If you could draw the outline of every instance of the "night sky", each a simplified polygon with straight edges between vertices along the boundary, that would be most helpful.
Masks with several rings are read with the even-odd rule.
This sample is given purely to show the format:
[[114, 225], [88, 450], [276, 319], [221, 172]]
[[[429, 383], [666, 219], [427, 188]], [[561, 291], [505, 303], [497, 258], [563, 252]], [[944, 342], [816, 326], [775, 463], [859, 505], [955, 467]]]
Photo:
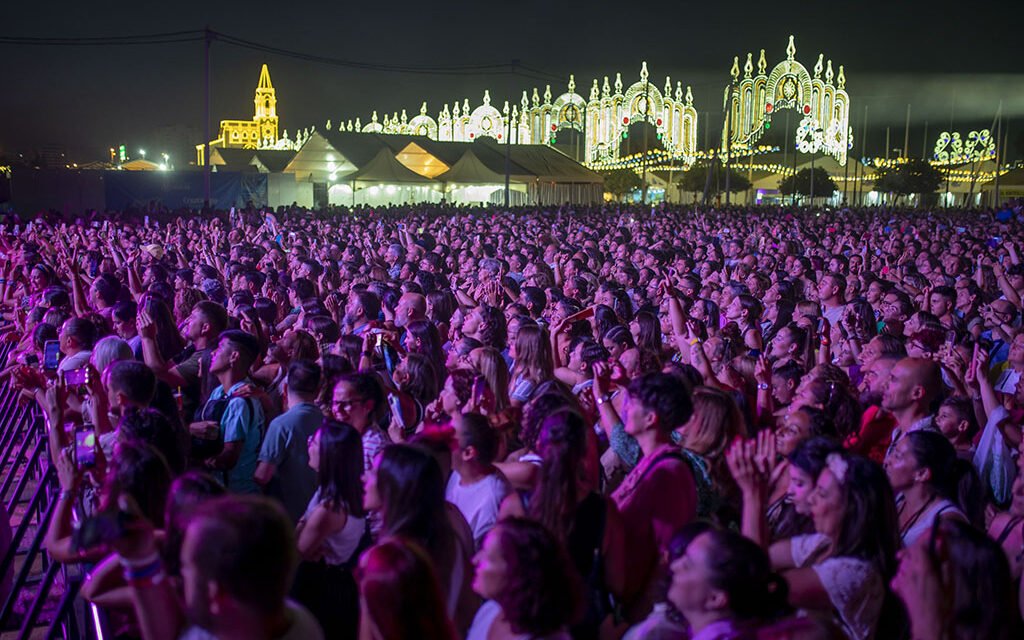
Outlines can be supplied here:
[[[81, 37], [140, 34], [209, 28], [245, 39], [315, 55], [393, 65], [456, 65], [504, 63], [513, 59], [562, 79], [575, 72], [578, 92], [587, 97], [593, 79], [622, 72], [624, 87], [637, 79], [641, 60], [648, 60], [652, 83], [663, 87], [665, 74], [692, 86], [698, 111], [711, 111], [712, 131], [721, 130], [721, 98], [733, 57], [765, 48], [769, 69], [784, 57], [788, 35], [796, 35], [797, 59], [811, 70], [819, 52], [845, 67], [857, 140], [864, 104], [869, 106], [868, 153], [884, 154], [885, 126], [892, 127], [892, 147], [902, 147], [906, 104], [911, 103], [911, 150], [919, 156], [927, 119], [929, 148], [941, 127], [947, 130], [952, 107], [957, 131], [990, 124], [1001, 99], [1010, 129], [1011, 151], [1024, 146], [1024, 72], [1021, 62], [1021, 26], [1024, 13], [1021, 2], [746, 2], [492, 2], [402, 3], [385, 0], [357, 3], [180, 0], [161, 3], [7, 2], [0, 13], [0, 36]], [[202, 43], [192, 42], [128, 47], [53, 47], [0, 45], [0, 152], [30, 152], [46, 144], [60, 145], [76, 160], [103, 159], [108, 147], [123, 144], [192, 157], [185, 144], [202, 142]], [[434, 117], [443, 104], [466, 98], [476, 107], [486, 87], [498, 109], [509, 94], [516, 103], [523, 89], [543, 88], [545, 80], [505, 75], [433, 75], [369, 71], [332, 66], [213, 43], [212, 120], [252, 117], [252, 96], [262, 62], [268, 62], [277, 94], [281, 127], [288, 130], [361, 116], [366, 123], [371, 111], [417, 113], [423, 99]], [[551, 83], [554, 97], [565, 90], [564, 80]]]

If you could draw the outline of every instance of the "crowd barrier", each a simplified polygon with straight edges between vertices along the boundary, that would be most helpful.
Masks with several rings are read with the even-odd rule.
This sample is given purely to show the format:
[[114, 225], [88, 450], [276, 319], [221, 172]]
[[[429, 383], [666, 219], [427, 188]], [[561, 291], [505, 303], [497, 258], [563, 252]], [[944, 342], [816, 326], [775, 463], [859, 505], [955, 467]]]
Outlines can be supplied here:
[[[106, 636], [106, 616], [95, 606], [77, 597], [84, 576], [81, 566], [67, 566], [52, 559], [45, 548], [44, 539], [58, 502], [60, 490], [55, 467], [51, 464], [45, 421], [36, 403], [19, 398], [20, 392], [7, 381], [0, 384], [0, 506], [6, 510], [2, 515], [12, 523], [11, 542], [0, 560], [0, 579], [14, 568], [11, 589], [0, 610], [0, 632], [4, 637], [25, 640], [31, 637], [60, 638], [64, 640], [103, 640]], [[4, 362], [15, 345], [5, 342], [0, 345], [0, 362]], [[46, 612], [52, 615], [44, 636], [40, 636]]]

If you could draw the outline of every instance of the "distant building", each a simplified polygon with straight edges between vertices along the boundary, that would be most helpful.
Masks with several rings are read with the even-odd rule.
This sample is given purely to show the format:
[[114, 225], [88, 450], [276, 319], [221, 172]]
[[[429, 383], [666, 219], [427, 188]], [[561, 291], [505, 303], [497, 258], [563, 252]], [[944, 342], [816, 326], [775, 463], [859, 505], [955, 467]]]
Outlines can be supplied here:
[[[279, 120], [276, 111], [276, 93], [271, 81], [267, 65], [263, 63], [254, 98], [254, 116], [252, 120], [221, 120], [218, 139], [210, 141], [209, 146], [213, 148], [242, 149], [274, 149], [279, 142], [278, 129]], [[205, 165], [204, 144], [196, 145], [198, 165]]]

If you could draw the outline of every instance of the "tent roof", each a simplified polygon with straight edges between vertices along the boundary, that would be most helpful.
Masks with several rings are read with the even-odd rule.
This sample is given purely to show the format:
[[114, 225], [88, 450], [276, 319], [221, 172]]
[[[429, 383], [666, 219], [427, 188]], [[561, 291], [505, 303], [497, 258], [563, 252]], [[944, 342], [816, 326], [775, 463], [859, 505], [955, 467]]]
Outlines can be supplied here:
[[332, 147], [357, 167], [362, 167], [376, 156], [381, 149], [387, 146], [377, 134], [354, 132], [327, 131], [323, 132], [317, 131], [315, 135], [323, 137], [328, 143]]
[[434, 180], [414, 172], [403, 165], [396, 159], [389, 147], [383, 146], [374, 157], [355, 172], [344, 177], [344, 181], [378, 182], [388, 184], [398, 184], [413, 183], [417, 184], [434, 183]]
[[446, 183], [469, 184], [500, 184], [504, 182], [504, 173], [500, 174], [484, 165], [472, 150], [467, 150], [457, 162], [448, 171], [437, 176], [438, 180]]
[[445, 162], [425, 149], [418, 141], [410, 142], [403, 148], [396, 151], [395, 157], [402, 164], [414, 172], [429, 178], [434, 178], [450, 169], [451, 165]]
[[121, 165], [121, 170], [136, 171], [155, 171], [159, 169], [159, 165], [157, 163], [143, 159], [134, 159], [126, 162]]
[[297, 153], [291, 150], [280, 150], [262, 149], [256, 151], [256, 156], [269, 172], [276, 173], [282, 172]]
[[251, 164], [256, 153], [256, 149], [232, 148], [217, 148], [211, 148], [211, 164], [225, 166], [234, 169], [241, 169]]

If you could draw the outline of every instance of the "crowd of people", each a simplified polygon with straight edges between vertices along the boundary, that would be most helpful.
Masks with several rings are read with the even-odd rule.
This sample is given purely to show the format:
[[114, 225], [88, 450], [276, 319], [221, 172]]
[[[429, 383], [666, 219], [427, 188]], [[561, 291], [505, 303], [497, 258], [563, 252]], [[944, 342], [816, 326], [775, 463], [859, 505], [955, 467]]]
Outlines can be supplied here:
[[81, 595], [101, 607], [114, 634], [123, 638], [602, 639], [906, 638], [1009, 639], [1022, 634], [1024, 543], [1024, 326], [1024, 202], [991, 210], [724, 208], [606, 206], [491, 209], [431, 205], [359, 211], [255, 210], [181, 214], [157, 211], [0, 225], [0, 302], [10, 354], [1, 375], [41, 410], [61, 492], [44, 542], [51, 557], [89, 571]]

